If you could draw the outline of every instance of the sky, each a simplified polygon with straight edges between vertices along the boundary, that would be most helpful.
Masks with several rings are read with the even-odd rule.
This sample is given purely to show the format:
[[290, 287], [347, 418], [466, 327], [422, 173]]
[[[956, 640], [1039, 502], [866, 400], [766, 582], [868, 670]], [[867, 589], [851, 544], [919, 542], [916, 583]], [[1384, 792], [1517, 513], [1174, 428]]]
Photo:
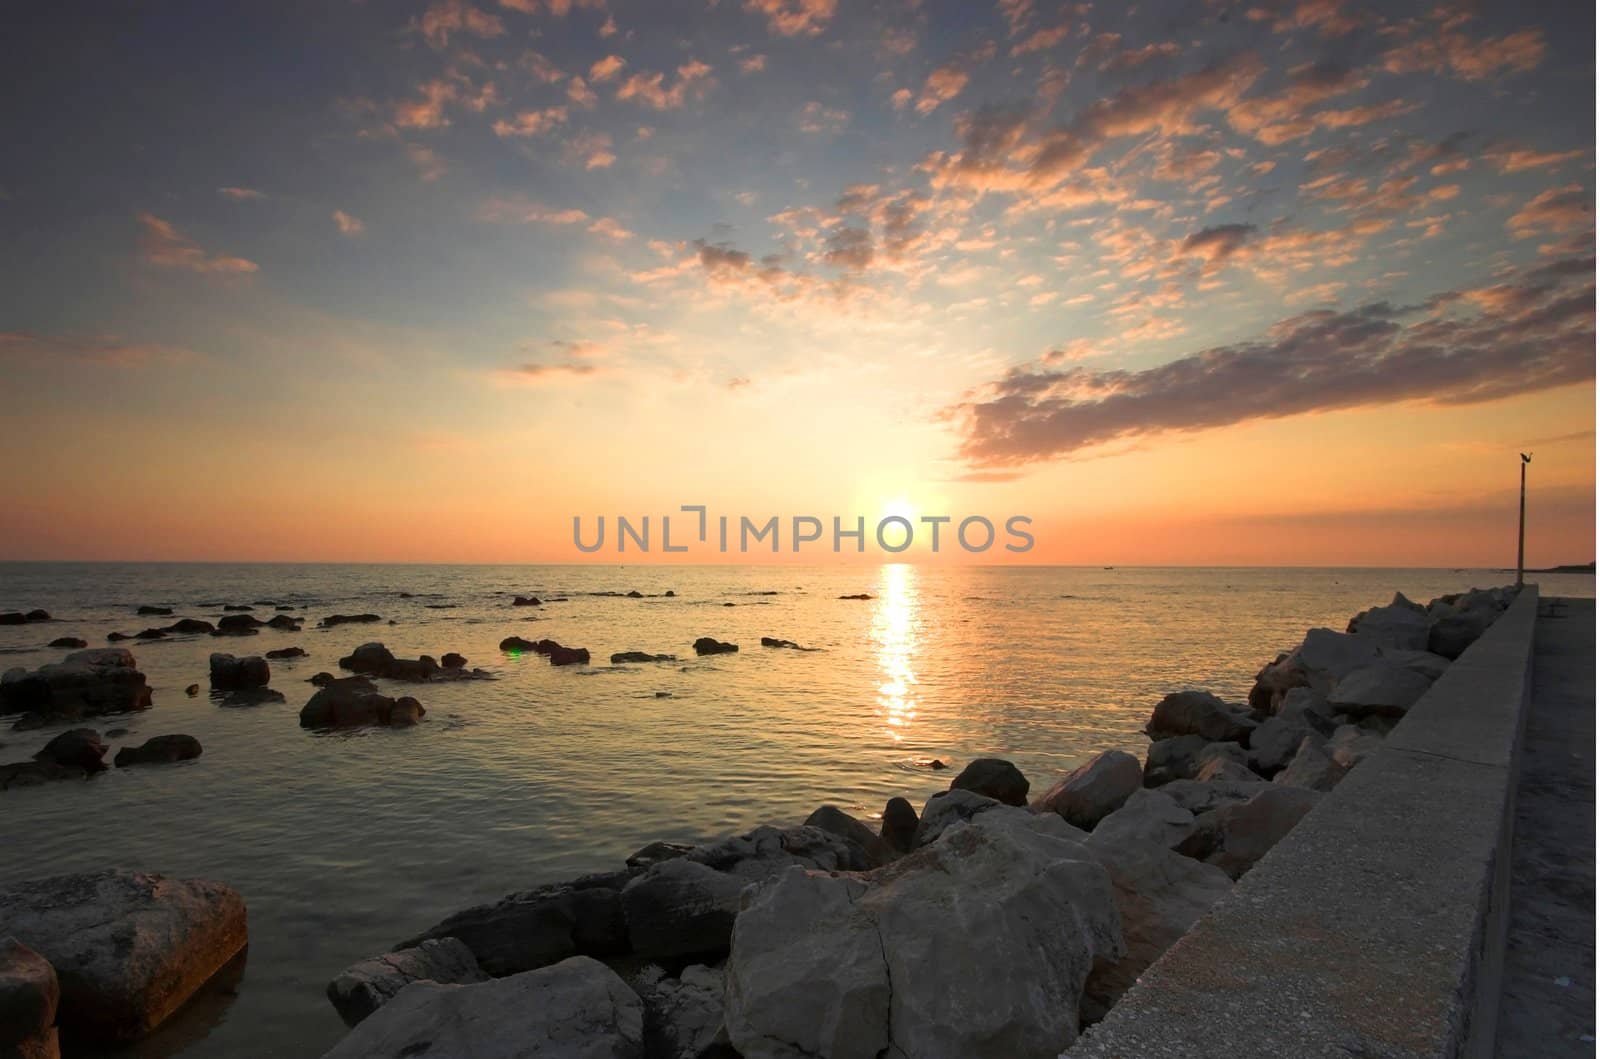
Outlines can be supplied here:
[[[834, 561], [829, 539], [792, 550], [793, 517], [866, 521], [864, 561], [1269, 565], [1511, 566], [1515, 558], [1519, 451], [1529, 451], [1529, 564], [1587, 562], [1595, 556], [1594, 10], [1576, 3], [1370, 5], [1341, 0], [1072, 4], [1030, 0], [282, 0], [268, 5], [11, 3], [0, 42], [8, 89], [0, 97], [0, 415], [11, 444], [0, 478], [0, 558], [449, 562]], [[780, 549], [660, 551], [660, 517], [672, 515], [675, 538], [697, 517], [780, 521]], [[617, 516], [654, 523], [653, 552], [615, 552]], [[1001, 529], [988, 551], [951, 547], [952, 527], [975, 516]], [[887, 514], [913, 526], [913, 547], [889, 557], [871, 538]], [[1026, 517], [1032, 548], [1004, 552], [1006, 519]], [[612, 533], [599, 553], [574, 547], [574, 518], [590, 541], [602, 515]], [[924, 518], [951, 517], [937, 555]]]

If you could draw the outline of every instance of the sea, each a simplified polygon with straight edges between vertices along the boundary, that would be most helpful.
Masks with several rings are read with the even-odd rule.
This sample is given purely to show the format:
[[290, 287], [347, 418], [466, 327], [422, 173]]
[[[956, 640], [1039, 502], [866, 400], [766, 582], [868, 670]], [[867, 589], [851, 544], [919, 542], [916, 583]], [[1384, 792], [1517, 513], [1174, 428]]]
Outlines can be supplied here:
[[[48, 610], [52, 622], [0, 628], [0, 670], [56, 662], [68, 652], [45, 646], [59, 636], [81, 636], [93, 646], [186, 616], [217, 622], [227, 604], [305, 617], [303, 631], [127, 642], [154, 692], [150, 711], [93, 720], [114, 748], [172, 732], [197, 736], [205, 753], [186, 764], [112, 769], [91, 779], [0, 792], [0, 884], [112, 867], [222, 880], [247, 900], [249, 952], [154, 1036], [115, 1055], [146, 1057], [310, 1057], [330, 1048], [345, 1030], [323, 993], [331, 977], [462, 908], [582, 873], [613, 869], [650, 840], [697, 842], [771, 823], [793, 826], [827, 803], [874, 823], [894, 795], [920, 806], [972, 758], [995, 755], [1016, 762], [1038, 791], [1101, 750], [1145, 751], [1141, 726], [1164, 693], [1199, 687], [1242, 702], [1258, 670], [1319, 625], [1341, 630], [1353, 614], [1402, 592], [1414, 600], [1512, 581], [1506, 570], [865, 566], [526, 566], [0, 563], [0, 610]], [[495, 679], [442, 684], [379, 683], [388, 695], [414, 694], [428, 712], [417, 728], [319, 732], [301, 729], [297, 714], [315, 688], [307, 680], [370, 640], [405, 658], [458, 652]], [[226, 708], [207, 686], [210, 653], [256, 654], [291, 645], [309, 656], [270, 665], [286, 703]], [[592, 665], [553, 667], [542, 656], [498, 649], [512, 635], [589, 648]], [[0, 730], [0, 761], [27, 759], [62, 728]], [[1545, 595], [1594, 596], [1593, 575], [1536, 575]], [[690, 645], [704, 635], [740, 645], [737, 653], [697, 657]], [[673, 662], [610, 665], [611, 653], [675, 654]], [[318, 627], [329, 614], [377, 613], [377, 624]], [[138, 605], [172, 607], [173, 617], [137, 617]], [[803, 649], [761, 647], [762, 636], [793, 641]], [[538, 596], [541, 606], [513, 606], [515, 595]]]

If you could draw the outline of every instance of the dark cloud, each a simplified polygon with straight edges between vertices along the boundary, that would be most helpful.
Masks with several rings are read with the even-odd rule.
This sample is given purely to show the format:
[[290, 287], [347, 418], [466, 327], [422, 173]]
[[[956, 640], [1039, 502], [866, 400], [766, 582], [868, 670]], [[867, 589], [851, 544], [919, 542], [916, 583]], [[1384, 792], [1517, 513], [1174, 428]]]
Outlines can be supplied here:
[[1253, 420], [1415, 400], [1468, 405], [1594, 379], [1595, 298], [1593, 258], [1541, 266], [1508, 285], [1521, 291], [1484, 298], [1482, 291], [1463, 290], [1429, 300], [1438, 312], [1417, 318], [1420, 307], [1395, 308], [1383, 302], [1344, 311], [1318, 310], [1283, 320], [1257, 340], [1207, 349], [1145, 371], [1015, 369], [978, 398], [948, 410], [963, 428], [962, 456], [975, 467], [1013, 466], [1065, 456], [1105, 443], [1176, 432], [1201, 431]]
[[870, 267], [874, 256], [874, 244], [872, 234], [867, 228], [845, 226], [831, 233], [826, 240], [824, 260], [828, 265], [850, 271], [860, 271]]
[[1231, 223], [1204, 228], [1190, 235], [1184, 240], [1183, 249], [1185, 253], [1201, 256], [1214, 263], [1223, 262], [1243, 246], [1258, 231], [1254, 224]]

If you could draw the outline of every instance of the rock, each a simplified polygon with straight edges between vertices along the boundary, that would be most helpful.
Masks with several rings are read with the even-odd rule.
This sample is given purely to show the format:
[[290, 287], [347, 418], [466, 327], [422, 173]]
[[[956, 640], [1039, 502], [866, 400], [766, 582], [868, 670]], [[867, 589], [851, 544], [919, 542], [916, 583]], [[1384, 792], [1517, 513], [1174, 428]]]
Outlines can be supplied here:
[[1026, 806], [1029, 782], [1011, 762], [996, 758], [980, 758], [972, 761], [952, 780], [949, 790], [966, 790], [995, 799], [1003, 804], [1018, 806]]
[[1216, 847], [1206, 860], [1224, 870], [1232, 879], [1238, 879], [1258, 861], [1314, 807], [1321, 796], [1319, 792], [1291, 786], [1274, 785], [1245, 803], [1228, 805], [1214, 811], [1213, 827], [1216, 835]]
[[1307, 725], [1281, 714], [1264, 722], [1251, 734], [1248, 761], [1250, 768], [1264, 776], [1271, 777], [1286, 766], [1295, 755], [1303, 741], [1309, 737], [1322, 741], [1322, 734]]
[[1113, 843], [1125, 841], [1156, 844], [1166, 849], [1173, 849], [1182, 844], [1195, 829], [1195, 816], [1161, 789], [1141, 789], [1133, 793], [1122, 807], [1099, 821], [1093, 832], [1102, 842]]
[[247, 612], [253, 610], [253, 607], [249, 605], [235, 605], [229, 604], [222, 607], [225, 612]]
[[1496, 620], [1498, 613], [1486, 608], [1468, 610], [1460, 610], [1442, 615], [1432, 620], [1425, 646], [1426, 650], [1450, 660], [1458, 659]]
[[1266, 667], [1259, 673], [1249, 698], [1250, 707], [1264, 712], [1277, 713], [1287, 693], [1297, 687], [1308, 687], [1325, 694], [1344, 675], [1354, 669], [1378, 660], [1381, 652], [1380, 641], [1364, 636], [1337, 633], [1324, 627], [1309, 630], [1299, 647]]
[[1432, 686], [1432, 681], [1421, 673], [1385, 662], [1355, 669], [1340, 679], [1328, 696], [1329, 703], [1335, 710], [1358, 717], [1375, 714], [1393, 717], [1402, 716]]
[[1161, 793], [1169, 797], [1182, 808], [1194, 814], [1201, 814], [1228, 804], [1245, 802], [1268, 788], [1271, 784], [1254, 776], [1250, 781], [1228, 782], [1204, 782], [1192, 779], [1176, 780], [1159, 788]]
[[864, 593], [840, 595], [838, 598], [841, 600], [870, 600], [874, 598], [871, 594]]
[[1437, 680], [1448, 668], [1451, 663], [1449, 659], [1425, 650], [1412, 651], [1404, 650], [1384, 649], [1381, 656], [1384, 661], [1416, 672], [1433, 680]]
[[1374, 607], [1355, 616], [1347, 626], [1346, 632], [1374, 640], [1385, 646], [1403, 650], [1421, 651], [1427, 647], [1429, 636], [1429, 620], [1425, 608], [1409, 600], [1403, 594], [1398, 593], [1387, 607]]
[[377, 623], [382, 620], [379, 615], [368, 613], [351, 615], [337, 614], [328, 616], [321, 621], [320, 625], [324, 627], [333, 627], [346, 624], [366, 624]]
[[218, 636], [231, 635], [256, 635], [264, 623], [248, 614], [225, 615], [219, 619], [213, 634]]
[[0, 683], [0, 714], [28, 713], [32, 724], [64, 722], [108, 714], [148, 709], [151, 704], [151, 692], [131, 653], [124, 649], [103, 648], [75, 651], [60, 662], [45, 665], [30, 673], [19, 668], [9, 671]]
[[61, 780], [82, 780], [90, 774], [80, 767], [60, 765], [52, 761], [29, 760], [0, 764], [0, 791], [37, 786]]
[[297, 646], [266, 651], [265, 658], [269, 660], [289, 659], [306, 657], [308, 652]]
[[882, 817], [879, 836], [896, 854], [908, 853], [914, 848], [919, 821], [918, 814], [909, 801], [901, 797], [894, 797], [887, 801]]
[[184, 734], [170, 734], [153, 737], [138, 747], [122, 747], [116, 754], [114, 762], [117, 767], [144, 764], [171, 763], [198, 758], [203, 751], [200, 742], [192, 736]]
[[1155, 708], [1144, 729], [1153, 741], [1187, 735], [1198, 735], [1210, 742], [1246, 742], [1255, 723], [1244, 708], [1231, 706], [1211, 693], [1191, 690], [1166, 695]]
[[526, 652], [543, 653], [540, 649], [540, 643], [546, 641], [534, 642], [518, 636], [511, 636], [502, 640], [498, 648], [502, 651], [520, 653]]
[[171, 616], [173, 612], [172, 608], [148, 605], [139, 605], [135, 613], [140, 616]]
[[212, 688], [222, 690], [246, 689], [264, 687], [270, 682], [270, 667], [264, 658], [257, 656], [238, 658], [230, 654], [212, 653], [209, 660], [210, 680]]
[[1101, 836], [1099, 828], [1084, 845], [1107, 870], [1112, 883], [1126, 948], [1125, 956], [1113, 963], [1098, 963], [1085, 984], [1080, 1016], [1086, 1021], [1099, 1021], [1145, 970], [1230, 892], [1233, 883], [1221, 869], [1180, 855], [1163, 846], [1121, 834]]
[[167, 635], [164, 630], [152, 628], [148, 628], [134, 635], [134, 639], [145, 641], [151, 641], [164, 639]]
[[199, 684], [195, 683], [187, 686], [185, 689], [185, 694], [189, 697], [194, 697], [198, 695], [200, 688]]
[[334, 680], [318, 689], [300, 712], [300, 726], [308, 728], [331, 728], [397, 724], [402, 725], [413, 724], [426, 712], [415, 699], [405, 698], [397, 700], [379, 694], [366, 678], [360, 676]]
[[550, 967], [474, 984], [412, 983], [348, 1033], [323, 1059], [408, 1059], [419, 1056], [470, 1059], [643, 1059], [644, 1004], [613, 971], [594, 959], [576, 956]]
[[677, 594], [674, 590], [668, 588], [663, 594], [663, 598], [675, 598]]
[[1334, 761], [1325, 748], [1325, 741], [1314, 735], [1308, 735], [1302, 742], [1296, 754], [1284, 769], [1278, 773], [1273, 782], [1278, 784], [1326, 792], [1333, 789], [1346, 773], [1346, 769]]
[[1337, 729], [1328, 741], [1326, 749], [1333, 761], [1347, 770], [1353, 768], [1368, 756], [1383, 746], [1383, 736], [1357, 726], [1346, 724]]
[[468, 947], [484, 971], [498, 977], [543, 967], [576, 955], [611, 957], [629, 952], [628, 930], [619, 892], [637, 873], [627, 871], [590, 876], [509, 896], [493, 904], [478, 906], [458, 912], [416, 937], [401, 942], [396, 949], [416, 947], [428, 939], [455, 937]]
[[49, 614], [41, 609], [36, 609], [24, 613], [15, 611], [0, 613], [0, 625], [21, 625], [31, 623], [49, 621], [53, 620]]
[[50, 961], [60, 982], [61, 999], [57, 1022], [64, 1035], [107, 1041], [133, 1041], [153, 1031], [246, 946], [246, 907], [238, 892], [209, 880], [183, 880], [136, 872], [106, 870], [26, 882], [0, 895], [0, 935], [12, 935]]
[[1198, 781], [1207, 783], [1222, 782], [1247, 782], [1257, 778], [1256, 774], [1247, 766], [1231, 758], [1222, 756], [1212, 756], [1201, 763], [1192, 778]]
[[676, 655], [666, 654], [654, 654], [632, 651], [611, 654], [610, 658], [611, 664], [639, 663], [671, 662], [677, 661]]
[[536, 597], [515, 596], [512, 606], [541, 606], [541, 601]]
[[681, 856], [658, 863], [630, 882], [620, 894], [631, 950], [638, 956], [651, 959], [703, 956], [719, 957], [726, 952], [746, 881]]
[[489, 978], [480, 968], [470, 949], [455, 937], [425, 940], [418, 946], [366, 959], [347, 968], [329, 983], [326, 990], [327, 997], [347, 1026], [355, 1026], [381, 1007], [413, 981], [428, 981], [441, 984], [465, 984], [485, 981]]
[[653, 975], [635, 987], [645, 1005], [646, 1054], [671, 1059], [738, 1059], [727, 1040], [723, 1024], [724, 1012], [725, 972], [721, 967], [693, 964], [684, 968], [677, 978]]
[[1004, 804], [994, 799], [971, 791], [961, 790], [951, 790], [933, 795], [924, 806], [915, 834], [914, 847], [919, 848], [935, 842], [946, 829], [957, 823], [969, 821], [978, 814], [998, 808]]
[[876, 868], [894, 859], [894, 851], [884, 842], [882, 838], [863, 823], [833, 805], [824, 805], [810, 814], [804, 822], [804, 826], [819, 828], [837, 836], [853, 847], [852, 861], [859, 861], [863, 869]]
[[75, 637], [60, 637], [50, 642], [48, 646], [52, 648], [81, 649], [87, 647], [87, 641], [81, 638]]
[[382, 642], [369, 642], [356, 647], [350, 655], [339, 660], [340, 667], [360, 674], [377, 675], [386, 674], [396, 661], [395, 657]]
[[727, 838], [691, 851], [685, 858], [737, 877], [747, 882], [768, 880], [790, 866], [825, 871], [861, 870], [864, 866], [854, 859], [856, 851], [843, 839], [819, 828], [804, 826], [789, 828], [762, 826], [739, 836]]
[[1234, 742], [1218, 743], [1208, 742], [1202, 735], [1185, 735], [1154, 741], [1148, 750], [1144, 770], [1144, 786], [1159, 787], [1173, 780], [1195, 778], [1202, 768], [1212, 759], [1223, 758], [1236, 762], [1241, 768], [1248, 768], [1247, 756], [1243, 747]]
[[806, 648], [791, 640], [762, 636], [760, 640], [761, 646], [770, 648], [789, 649], [805, 652], [816, 650], [811, 648]]
[[1126, 752], [1114, 750], [1103, 752], [1065, 776], [1033, 803], [1034, 810], [1055, 812], [1069, 823], [1083, 830], [1091, 830], [1104, 818], [1119, 809], [1143, 784], [1142, 768], [1138, 760]]
[[1285, 695], [1275, 716], [1288, 724], [1306, 728], [1325, 736], [1330, 734], [1340, 724], [1327, 700], [1326, 695], [1306, 687], [1299, 687], [1291, 690]]
[[14, 937], [0, 937], [0, 1055], [10, 1059], [58, 1059], [59, 1053], [55, 1026], [61, 990], [54, 969], [46, 959]]
[[588, 664], [590, 660], [590, 653], [587, 648], [572, 648], [563, 646], [559, 644], [552, 644], [548, 653], [549, 661], [552, 666], [560, 666], [576, 664]]
[[107, 635], [107, 641], [113, 643], [122, 642], [134, 638], [130, 635], [115, 631]]
[[696, 654], [701, 656], [713, 654], [733, 653], [738, 651], [738, 645], [719, 641], [709, 637], [702, 637], [694, 641], [693, 648]]
[[696, 847], [685, 844], [660, 841], [653, 841], [625, 859], [625, 864], [631, 868], [647, 868], [655, 864], [680, 857], [694, 850]]
[[267, 621], [265, 626], [284, 631], [300, 631], [303, 619], [282, 614], [278, 614]]
[[792, 869], [749, 894], [736, 922], [727, 972], [725, 1020], [731, 1045], [747, 1057], [824, 1055], [844, 1059], [897, 1054], [929, 1059], [978, 1056], [1055, 1057], [1076, 1039], [1079, 1023], [1078, 1001], [1092, 966], [1124, 957], [1115, 898], [1106, 869], [1077, 841], [1081, 834], [1056, 816], [1001, 808], [951, 830], [939, 841], [866, 876], [837, 876]]
[[216, 631], [216, 627], [209, 622], [197, 619], [184, 618], [164, 628], [166, 632], [177, 634], [210, 634]]
[[81, 769], [87, 772], [96, 772], [107, 768], [102, 759], [108, 750], [99, 733], [93, 729], [81, 728], [62, 733], [49, 741], [46, 746], [34, 755], [35, 760]]
[[459, 669], [464, 667], [467, 663], [467, 659], [459, 653], [453, 652], [446, 652], [441, 659], [441, 667], [448, 669]]

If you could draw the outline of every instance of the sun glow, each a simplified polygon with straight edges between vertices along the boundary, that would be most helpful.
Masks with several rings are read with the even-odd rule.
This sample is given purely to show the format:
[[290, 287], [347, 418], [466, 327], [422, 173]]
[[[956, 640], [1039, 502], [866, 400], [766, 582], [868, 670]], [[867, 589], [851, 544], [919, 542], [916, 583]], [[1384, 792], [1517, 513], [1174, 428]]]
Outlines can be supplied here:
[[920, 644], [921, 620], [915, 567], [907, 564], [886, 564], [881, 569], [879, 603], [873, 626], [873, 635], [878, 647], [879, 664], [883, 679], [878, 689], [879, 704], [886, 724], [885, 734], [896, 743], [904, 739], [904, 730], [917, 716], [917, 678], [913, 668]]

